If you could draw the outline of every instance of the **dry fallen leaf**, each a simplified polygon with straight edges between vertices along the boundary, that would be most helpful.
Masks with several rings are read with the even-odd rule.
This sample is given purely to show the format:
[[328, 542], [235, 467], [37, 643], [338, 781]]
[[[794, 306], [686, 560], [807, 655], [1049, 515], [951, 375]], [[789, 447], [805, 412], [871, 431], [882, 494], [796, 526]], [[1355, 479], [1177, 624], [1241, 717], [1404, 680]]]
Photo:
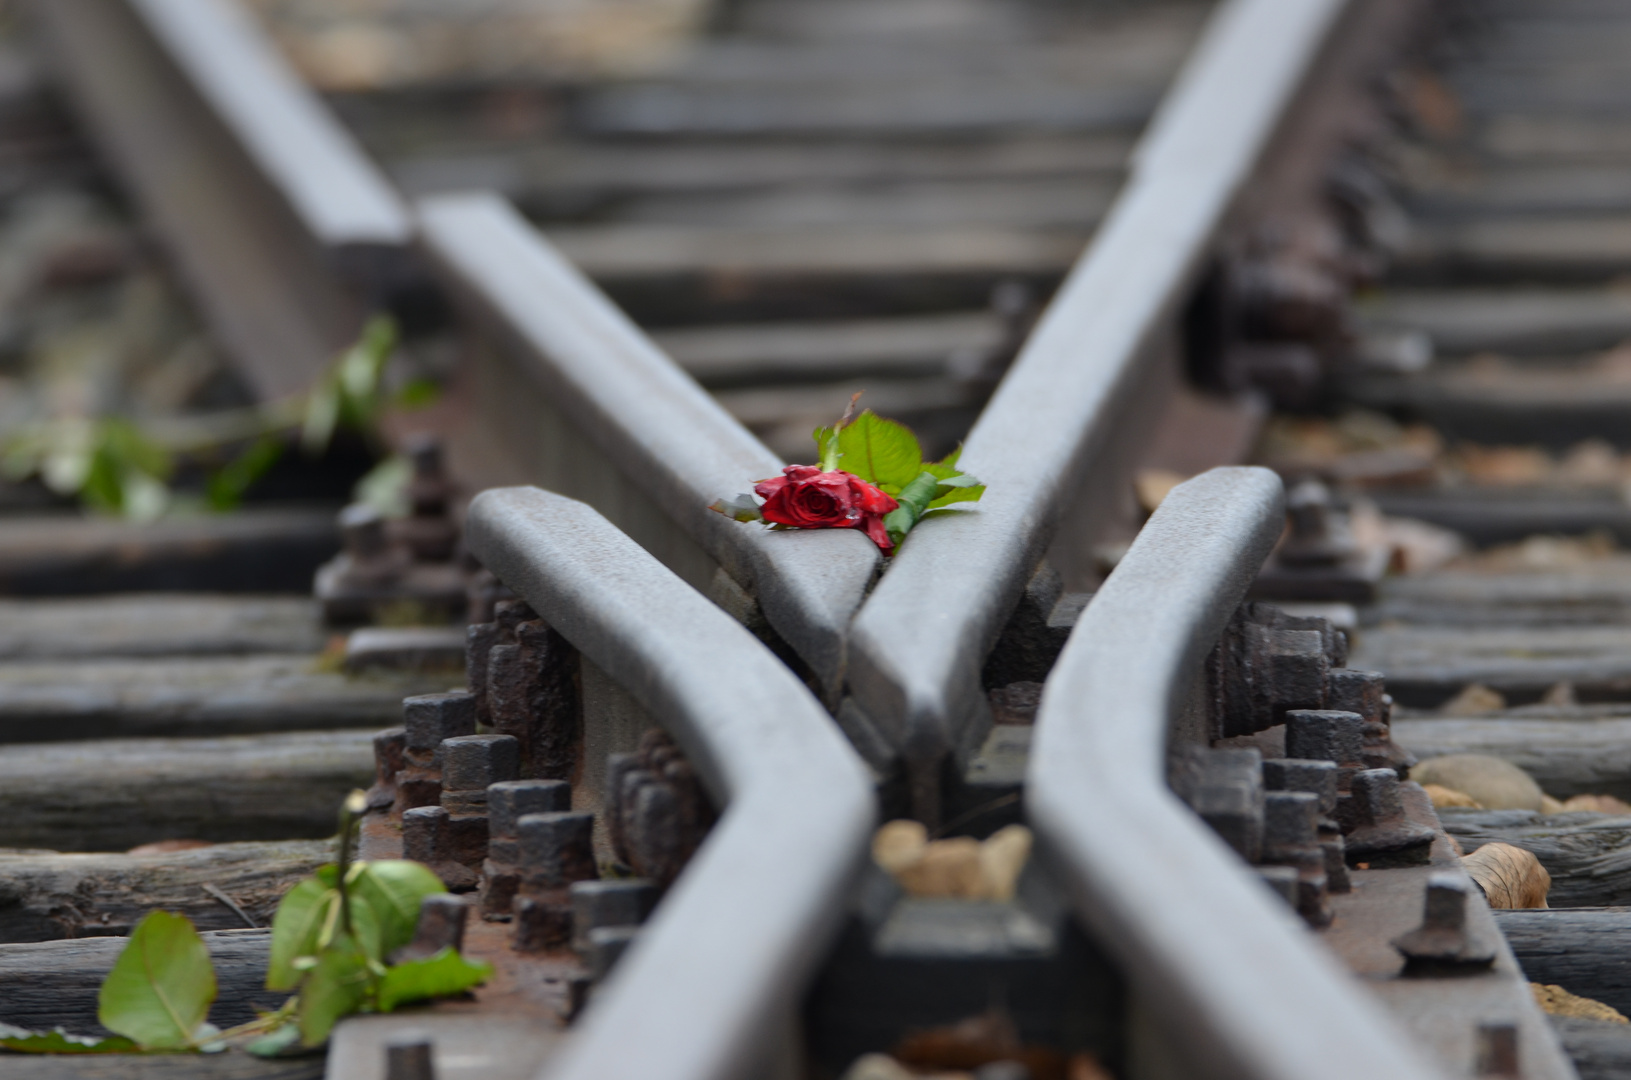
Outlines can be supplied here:
[[1429, 783], [1423, 786], [1435, 808], [1459, 808], [1484, 809], [1484, 807], [1469, 795], [1464, 792], [1436, 784]]
[[1618, 1023], [1631, 1023], [1623, 1014], [1601, 1002], [1573, 994], [1558, 985], [1531, 983], [1530, 988], [1537, 1003], [1547, 1014]]
[[1483, 890], [1491, 908], [1508, 909], [1547, 909], [1547, 895], [1551, 882], [1551, 877], [1532, 852], [1507, 844], [1488, 843], [1462, 858], [1463, 868]]

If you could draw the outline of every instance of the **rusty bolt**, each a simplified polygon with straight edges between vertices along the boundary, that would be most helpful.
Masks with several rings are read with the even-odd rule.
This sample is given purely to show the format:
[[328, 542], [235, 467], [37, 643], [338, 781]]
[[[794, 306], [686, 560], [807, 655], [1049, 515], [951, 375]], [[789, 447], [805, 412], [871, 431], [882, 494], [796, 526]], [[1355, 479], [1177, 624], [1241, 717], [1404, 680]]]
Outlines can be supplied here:
[[1307, 922], [1316, 926], [1326, 925], [1330, 918], [1327, 902], [1328, 881], [1325, 869], [1325, 854], [1319, 843], [1318, 829], [1319, 813], [1319, 797], [1309, 792], [1267, 792], [1265, 799], [1263, 857], [1265, 861], [1285, 864], [1296, 869], [1298, 878], [1296, 906]]
[[1518, 1029], [1514, 1023], [1481, 1023], [1477, 1030], [1477, 1059], [1475, 1065], [1475, 1075], [1482, 1077], [1520, 1077], [1520, 1067], [1518, 1049]]
[[491, 833], [496, 836], [515, 837], [518, 818], [528, 814], [570, 811], [572, 789], [568, 782], [559, 780], [510, 780], [494, 783], [488, 789], [488, 802]]
[[1328, 891], [1332, 893], [1348, 893], [1353, 885], [1348, 871], [1345, 841], [1340, 832], [1321, 827], [1319, 843], [1324, 857]]
[[432, 1040], [428, 1034], [418, 1029], [406, 1029], [387, 1037], [384, 1043], [385, 1055], [385, 1080], [435, 1080]]
[[1276, 860], [1288, 852], [1317, 844], [1319, 800], [1317, 796], [1307, 792], [1274, 791], [1265, 794], [1263, 857], [1267, 860]]
[[1329, 490], [1320, 481], [1309, 479], [1296, 484], [1287, 495], [1286, 504], [1291, 532], [1281, 547], [1279, 557], [1282, 562], [1293, 565], [1334, 566], [1352, 557], [1356, 549], [1346, 515], [1333, 506]]
[[394, 803], [396, 796], [397, 774], [405, 768], [405, 733], [403, 728], [398, 727], [379, 732], [374, 736], [373, 747], [376, 772], [375, 781], [368, 793], [368, 807], [375, 810], [386, 809]]
[[1430, 825], [1410, 820], [1405, 813], [1397, 773], [1391, 768], [1360, 770], [1352, 776], [1352, 794], [1339, 808], [1339, 818], [1347, 834], [1345, 853], [1349, 862], [1368, 861], [1376, 868], [1426, 864], [1430, 857], [1430, 848], [1436, 833]]
[[1437, 973], [1447, 969], [1486, 967], [1494, 961], [1495, 949], [1492, 944], [1469, 932], [1467, 924], [1468, 882], [1464, 875], [1452, 872], [1437, 872], [1429, 875], [1424, 904], [1424, 917], [1420, 927], [1394, 940], [1393, 944], [1406, 958], [1406, 973]]
[[1405, 814], [1397, 774], [1388, 768], [1358, 771], [1352, 778], [1352, 797], [1355, 816], [1359, 825], [1374, 825], [1399, 819]]
[[1333, 668], [1327, 675], [1327, 709], [1358, 713], [1365, 722], [1386, 722], [1385, 701], [1386, 697], [1384, 676], [1377, 672], [1346, 668]]
[[1330, 760], [1315, 760], [1294, 758], [1267, 759], [1263, 763], [1264, 786], [1271, 791], [1293, 791], [1306, 792], [1316, 796], [1321, 815], [1328, 815], [1336, 809], [1338, 794], [1338, 766]]
[[396, 961], [429, 958], [445, 948], [461, 950], [469, 911], [469, 904], [462, 898], [445, 892], [423, 897], [414, 937], [410, 943], [398, 951]]
[[519, 768], [519, 744], [514, 737], [506, 735], [466, 735], [445, 740], [442, 745], [444, 794], [449, 791], [485, 793], [492, 784], [517, 779]]
[[1175, 757], [1172, 785], [1177, 794], [1222, 838], [1249, 863], [1256, 863], [1261, 856], [1264, 825], [1263, 782], [1259, 752], [1254, 749], [1214, 749], [1197, 748], [1192, 752]]
[[573, 912], [573, 948], [581, 955], [588, 956], [590, 931], [607, 926], [636, 926], [642, 924], [655, 906], [659, 895], [653, 882], [637, 879], [616, 879], [612, 880], [587, 880], [574, 883], [570, 889]]
[[1358, 713], [1330, 710], [1295, 710], [1286, 714], [1286, 750], [1288, 758], [1332, 761], [1339, 765], [1351, 765], [1360, 761], [1363, 747], [1363, 719]]
[[526, 601], [517, 599], [498, 602], [495, 606], [494, 621], [503, 629], [507, 639], [513, 639], [515, 629], [520, 623], [537, 619], [537, 615]]
[[497, 622], [489, 621], [468, 626], [466, 632], [465, 654], [466, 658], [466, 685], [475, 699], [479, 719], [485, 723], [489, 716], [486, 697], [487, 675], [491, 649], [505, 640], [505, 631]]
[[448, 812], [439, 806], [428, 806], [407, 809], [402, 816], [403, 858], [430, 865], [445, 859], [446, 836]]
[[422, 695], [404, 699], [405, 745], [410, 751], [435, 752], [446, 739], [475, 735], [476, 726], [476, 701], [473, 695], [464, 691]]
[[384, 519], [378, 510], [368, 504], [358, 503], [345, 507], [340, 513], [338, 521], [341, 531], [344, 550], [356, 562], [366, 562], [378, 559], [386, 554], [389, 548]]
[[517, 828], [521, 860], [520, 867], [526, 885], [544, 888], [566, 888], [575, 882], [597, 878], [592, 841], [594, 815], [590, 813], [555, 812], [524, 815], [518, 819]]
[[382, 785], [394, 784], [395, 774], [403, 768], [406, 741], [404, 728], [398, 727], [381, 731], [374, 736], [373, 743], [377, 782]]

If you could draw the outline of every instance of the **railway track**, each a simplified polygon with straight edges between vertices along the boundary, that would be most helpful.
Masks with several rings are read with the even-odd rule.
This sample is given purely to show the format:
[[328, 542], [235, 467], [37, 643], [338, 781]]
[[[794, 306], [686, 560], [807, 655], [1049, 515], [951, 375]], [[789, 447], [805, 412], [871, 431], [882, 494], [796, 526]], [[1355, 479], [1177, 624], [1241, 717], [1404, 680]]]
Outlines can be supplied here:
[[[1618, 1005], [1624, 835], [1622, 754], [1624, 517], [1617, 344], [1625, 334], [1619, 105], [1597, 80], [1626, 24], [1611, 4], [1230, 1], [1218, 8], [732, 4], [696, 46], [636, 75], [573, 74], [425, 88], [312, 47], [296, 14], [261, 5], [285, 48], [344, 84], [319, 100], [240, 11], [213, 0], [52, 0], [31, 10], [79, 116], [163, 253], [148, 264], [182, 285], [177, 317], [231, 360], [232, 404], [269, 406], [310, 383], [376, 307], [399, 316], [410, 362], [448, 375], [442, 403], [384, 426], [418, 466], [410, 517], [283, 506], [142, 527], [25, 515], [38, 487], [5, 492], [22, 514], [0, 523], [8, 607], [0, 675], [1, 756], [0, 1021], [89, 1028], [110, 942], [153, 906], [189, 914], [224, 972], [215, 1020], [232, 1024], [266, 1005], [264, 925], [283, 890], [329, 856], [334, 803], [371, 781], [363, 855], [419, 858], [466, 896], [463, 947], [496, 967], [475, 999], [342, 1023], [323, 1058], [117, 1058], [119, 1075], [386, 1076], [390, 1039], [430, 1041], [440, 1075], [978, 1077], [1618, 1076], [1631, 1066], [1625, 1025], [1545, 1015], [1530, 980]], [[803, 437], [860, 389], [988, 483], [979, 509], [927, 520], [888, 564], [854, 531], [767, 533], [708, 512], [708, 503], [809, 454]], [[94, 166], [26, 79], [14, 96], [19, 158], [84, 179]], [[1494, 841], [1532, 852], [1551, 876], [1551, 910], [1516, 911], [1461, 858]], [[1515, 760], [1539, 783], [1502, 795], [1451, 754]], [[480, 494], [457, 518], [479, 574], [450, 559], [449, 484]], [[332, 498], [358, 470], [339, 459], [284, 484]], [[0, 1074], [83, 1075], [81, 1060], [2, 1056]], [[244, 594], [298, 587], [340, 539], [312, 597]], [[377, 23], [398, 50], [423, 26]], [[169, 398], [181, 424], [211, 401]]]

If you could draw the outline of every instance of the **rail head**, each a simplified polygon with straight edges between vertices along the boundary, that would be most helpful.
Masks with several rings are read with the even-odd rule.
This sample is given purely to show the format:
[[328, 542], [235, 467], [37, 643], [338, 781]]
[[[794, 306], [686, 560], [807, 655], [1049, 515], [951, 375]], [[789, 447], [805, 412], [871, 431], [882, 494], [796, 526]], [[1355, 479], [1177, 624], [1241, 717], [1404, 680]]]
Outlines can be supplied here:
[[405, 249], [412, 239], [408, 208], [384, 177], [238, 5], [219, 0], [127, 0], [181, 70], [316, 241], [331, 252], [370, 248]]
[[356, 335], [370, 308], [391, 299], [416, 274], [410, 263], [411, 219], [387, 181], [231, 0], [32, 0], [29, 11], [79, 114], [168, 252], [182, 284], [259, 398], [267, 401], [304, 392]]
[[1201, 43], [1141, 144], [1135, 170], [1092, 244], [1070, 274], [965, 442], [961, 463], [989, 486], [977, 508], [926, 521], [914, 533], [854, 621], [850, 652], [849, 683], [863, 707], [903, 745], [917, 792], [927, 799], [943, 755], [968, 745], [967, 732], [986, 708], [979, 690], [980, 668], [1090, 463], [1105, 451], [1115, 424], [1139, 390], [1151, 345], [1169, 325], [1326, 35], [1349, 0], [1229, 0], [1214, 14]]
[[838, 925], [847, 889], [862, 861], [877, 811], [868, 774], [825, 710], [796, 677], [746, 630], [583, 503], [533, 488], [489, 489], [472, 502], [466, 526], [471, 549], [547, 621], [664, 723], [722, 804], [725, 812], [580, 1024], [567, 1051], [545, 1073], [552, 1080], [607, 1080], [661, 1076], [673, 1080], [717, 1080], [742, 1075], [780, 1012], [792, 1006]]
[[1027, 808], [1041, 842], [1054, 859], [1079, 917], [1108, 945], [1140, 992], [1186, 1022], [1166, 1037], [1182, 1041], [1181, 1057], [1209, 1075], [1256, 1080], [1440, 1077], [1351, 972], [1319, 944], [1292, 911], [1169, 790], [1164, 775], [1169, 725], [1199, 669], [1283, 528], [1283, 494], [1276, 474], [1258, 468], [1224, 468], [1184, 483], [1168, 495], [1079, 621], [1044, 688], [1028, 775]]
[[707, 509], [714, 500], [748, 490], [754, 481], [778, 474], [784, 464], [657, 347], [639, 328], [502, 198], [488, 193], [433, 197], [418, 204], [423, 242], [433, 266], [480, 323], [498, 330], [504, 346], [524, 363], [524, 376], [539, 385], [569, 422], [736, 580], [752, 589], [768, 621], [830, 687], [841, 677], [848, 624], [864, 598], [879, 559], [878, 549], [856, 530], [774, 532], [737, 523]]

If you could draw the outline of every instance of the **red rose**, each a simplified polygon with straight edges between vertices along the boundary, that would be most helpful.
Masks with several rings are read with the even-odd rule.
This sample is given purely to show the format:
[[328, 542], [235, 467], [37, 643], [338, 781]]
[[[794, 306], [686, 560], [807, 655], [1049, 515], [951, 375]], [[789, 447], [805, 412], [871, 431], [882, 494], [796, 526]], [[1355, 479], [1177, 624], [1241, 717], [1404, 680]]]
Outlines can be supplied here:
[[843, 471], [822, 472], [817, 466], [791, 465], [784, 468], [783, 475], [757, 482], [754, 492], [766, 500], [760, 511], [766, 521], [801, 528], [860, 528], [885, 552], [893, 546], [882, 521], [883, 516], [897, 508], [897, 501], [875, 486]]

